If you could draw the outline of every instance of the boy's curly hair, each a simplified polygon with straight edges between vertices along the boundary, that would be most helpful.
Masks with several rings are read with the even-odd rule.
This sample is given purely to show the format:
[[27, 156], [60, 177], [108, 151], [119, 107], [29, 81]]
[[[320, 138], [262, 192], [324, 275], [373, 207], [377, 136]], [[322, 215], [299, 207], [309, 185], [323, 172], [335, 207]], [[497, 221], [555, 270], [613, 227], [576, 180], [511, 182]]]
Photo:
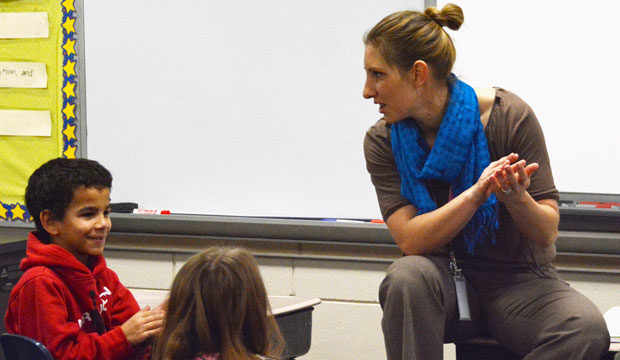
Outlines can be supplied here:
[[26, 189], [25, 200], [29, 213], [33, 217], [38, 233], [39, 240], [44, 243], [49, 243], [50, 237], [41, 224], [40, 215], [43, 210], [50, 210], [54, 219], [60, 220], [64, 218], [66, 209], [72, 200], [75, 190], [81, 186], [99, 188], [106, 188], [111, 189], [112, 183], [112, 176], [110, 172], [96, 161], [87, 159], [74, 159], [56, 158], [47, 162], [34, 171], [30, 177]]

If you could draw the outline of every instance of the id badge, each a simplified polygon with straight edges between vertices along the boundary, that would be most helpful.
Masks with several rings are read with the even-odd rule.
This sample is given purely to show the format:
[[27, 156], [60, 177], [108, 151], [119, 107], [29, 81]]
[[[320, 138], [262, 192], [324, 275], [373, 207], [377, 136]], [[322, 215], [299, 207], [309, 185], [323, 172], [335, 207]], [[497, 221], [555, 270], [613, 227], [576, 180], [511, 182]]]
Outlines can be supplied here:
[[463, 321], [471, 321], [470, 310], [468, 300], [466, 282], [465, 277], [459, 274], [453, 276], [453, 278], [455, 285], [457, 299], [457, 303], [459, 312], [459, 319]]

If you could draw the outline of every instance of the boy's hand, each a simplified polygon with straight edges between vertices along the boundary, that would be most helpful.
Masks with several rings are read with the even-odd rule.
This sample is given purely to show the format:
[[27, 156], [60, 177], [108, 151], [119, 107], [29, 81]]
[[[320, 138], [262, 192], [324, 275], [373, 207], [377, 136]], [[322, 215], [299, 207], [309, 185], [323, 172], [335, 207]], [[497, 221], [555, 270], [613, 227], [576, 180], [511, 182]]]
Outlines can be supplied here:
[[165, 312], [167, 309], [168, 303], [168, 299], [167, 299], [163, 301], [163, 302], [156, 306], [154, 310], [160, 309], [161, 310]]
[[150, 337], [159, 333], [162, 329], [163, 321], [165, 312], [162, 309], [158, 308], [151, 310], [149, 306], [147, 305], [120, 326], [129, 343], [133, 346], [138, 345]]

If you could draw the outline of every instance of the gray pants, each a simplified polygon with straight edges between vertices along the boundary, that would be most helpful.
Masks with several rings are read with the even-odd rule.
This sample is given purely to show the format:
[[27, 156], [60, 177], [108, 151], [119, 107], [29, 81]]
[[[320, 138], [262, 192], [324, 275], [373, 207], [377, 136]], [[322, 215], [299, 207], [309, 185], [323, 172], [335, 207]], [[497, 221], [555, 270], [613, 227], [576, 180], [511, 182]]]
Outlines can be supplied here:
[[601, 312], [590, 300], [557, 278], [542, 278], [531, 272], [514, 273], [466, 272], [472, 321], [459, 321], [455, 289], [447, 258], [432, 256], [406, 256], [394, 262], [390, 267], [380, 287], [379, 296], [383, 312], [382, 324], [388, 360], [415, 359], [431, 360], [443, 358], [443, 343], [461, 340], [487, 332], [509, 350], [522, 355], [527, 359], [599, 360], [609, 348], [609, 334]]

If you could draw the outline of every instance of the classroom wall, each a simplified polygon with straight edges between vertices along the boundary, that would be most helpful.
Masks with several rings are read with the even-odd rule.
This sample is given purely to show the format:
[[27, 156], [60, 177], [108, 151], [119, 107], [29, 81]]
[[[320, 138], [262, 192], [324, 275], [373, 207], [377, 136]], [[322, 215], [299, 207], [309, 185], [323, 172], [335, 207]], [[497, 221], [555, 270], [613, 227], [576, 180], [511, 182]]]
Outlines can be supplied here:
[[[128, 232], [112, 232], [107, 239], [105, 255], [108, 265], [117, 272], [122, 282], [137, 293], [154, 291], [167, 292], [176, 273], [192, 254], [211, 245], [244, 246], [255, 254], [269, 294], [285, 296], [292, 295], [322, 298], [323, 302], [315, 308], [313, 316], [312, 348], [301, 360], [341, 360], [345, 359], [378, 360], [385, 359], [380, 321], [382, 315], [377, 296], [378, 287], [390, 263], [402, 256], [394, 244], [335, 242], [324, 241], [306, 242], [241, 237], [203, 236], [152, 234], [132, 234]], [[580, 247], [568, 246], [575, 231], [563, 232], [558, 241], [567, 252], [560, 252], [555, 262], [562, 277], [588, 297], [604, 312], [614, 306], [620, 306], [620, 257], [618, 253], [596, 254], [604, 243], [617, 240], [613, 232], [607, 237], [597, 238], [594, 234], [589, 238], [585, 232], [578, 240]], [[0, 233], [0, 244], [24, 240], [31, 227], [15, 228], [2, 227]], [[454, 346], [448, 343], [444, 348], [445, 360], [455, 360]]]
[[[396, 250], [392, 259], [377, 259], [377, 249], [361, 247], [348, 253], [345, 260], [342, 252], [333, 246], [324, 246], [321, 255], [300, 252], [293, 256], [284, 256], [276, 251], [270, 256], [265, 254], [257, 256], [260, 269], [270, 295], [292, 295], [321, 298], [323, 302], [314, 308], [313, 317], [312, 345], [308, 354], [299, 360], [339, 360], [344, 359], [377, 360], [386, 359], [380, 322], [382, 314], [378, 301], [378, 287], [390, 263], [399, 257]], [[109, 247], [117, 250], [106, 250], [108, 265], [118, 273], [121, 280], [128, 288], [167, 290], [175, 274], [191, 254], [178, 248], [174, 251], [152, 249], [143, 251], [131, 250], [118, 250], [118, 242], [112, 236]], [[561, 276], [577, 289], [593, 300], [602, 312], [620, 304], [620, 267], [607, 269], [607, 272], [583, 271], [576, 272], [564, 266]], [[455, 360], [454, 346], [447, 343], [444, 347], [444, 360]]]

